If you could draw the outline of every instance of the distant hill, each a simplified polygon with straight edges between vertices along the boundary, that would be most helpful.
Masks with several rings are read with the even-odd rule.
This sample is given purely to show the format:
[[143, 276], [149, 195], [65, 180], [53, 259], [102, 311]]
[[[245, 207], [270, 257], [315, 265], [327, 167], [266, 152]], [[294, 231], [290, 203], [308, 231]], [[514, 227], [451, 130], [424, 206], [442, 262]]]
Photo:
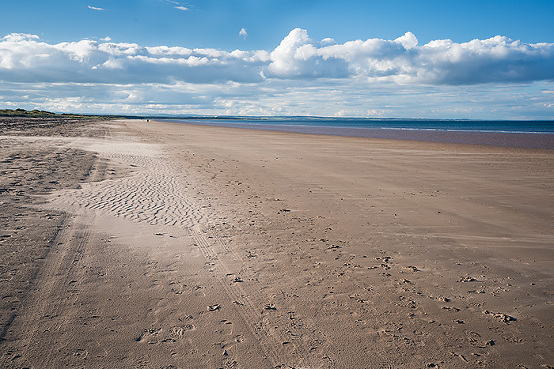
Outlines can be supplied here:
[[97, 119], [101, 119], [118, 118], [118, 116], [102, 116], [92, 115], [70, 114], [59, 114], [41, 110], [37, 110], [27, 111], [28, 110], [18, 108], [14, 110], [12, 109], [0, 109], [0, 116], [9, 117], [17, 117], [40, 118], [70, 118], [74, 119], [78, 118]]

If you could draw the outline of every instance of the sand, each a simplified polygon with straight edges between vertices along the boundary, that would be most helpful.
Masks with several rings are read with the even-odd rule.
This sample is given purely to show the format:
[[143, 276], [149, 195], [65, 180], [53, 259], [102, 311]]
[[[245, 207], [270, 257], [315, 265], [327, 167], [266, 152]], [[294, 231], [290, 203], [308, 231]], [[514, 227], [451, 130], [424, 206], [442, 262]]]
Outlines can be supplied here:
[[8, 368], [106, 367], [131, 368], [370, 368], [425, 367], [546, 368], [554, 366], [552, 296], [554, 268], [554, 151], [325, 136], [140, 121], [1, 125], [0, 249], [1, 296], [0, 366]]

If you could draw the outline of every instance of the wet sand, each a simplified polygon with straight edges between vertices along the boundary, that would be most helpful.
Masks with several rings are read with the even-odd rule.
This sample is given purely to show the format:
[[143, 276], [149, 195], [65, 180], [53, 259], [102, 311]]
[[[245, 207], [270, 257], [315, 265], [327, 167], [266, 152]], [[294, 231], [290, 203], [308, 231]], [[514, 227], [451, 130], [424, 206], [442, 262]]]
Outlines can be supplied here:
[[11, 132], [6, 128], [1, 139], [2, 205], [2, 334], [0, 343], [2, 367], [184, 367], [230, 368], [463, 367], [548, 367], [554, 365], [552, 315], [554, 190], [553, 151], [313, 135], [137, 121], [118, 121]]
[[[481, 145], [503, 147], [541, 149], [554, 149], [554, 134], [545, 133], [501, 132], [454, 131], [421, 129], [386, 129], [320, 126], [298, 125], [261, 124], [233, 122], [227, 120], [215, 121], [192, 120], [189, 124], [208, 126], [215, 126], [283, 132], [289, 132], [309, 134], [386, 139], [447, 143], [452, 143], [474, 145]], [[176, 122], [187, 124], [184, 120], [168, 121], [172, 123]]]

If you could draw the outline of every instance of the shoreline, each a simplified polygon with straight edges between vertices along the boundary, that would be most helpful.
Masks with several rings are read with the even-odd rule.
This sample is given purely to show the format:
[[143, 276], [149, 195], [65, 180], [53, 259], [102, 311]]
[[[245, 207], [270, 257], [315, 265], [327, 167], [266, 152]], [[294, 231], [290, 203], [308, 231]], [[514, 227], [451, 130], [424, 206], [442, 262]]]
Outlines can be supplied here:
[[494, 132], [484, 131], [480, 132], [468, 131], [422, 130], [414, 129], [385, 129], [344, 127], [314, 126], [307, 125], [299, 126], [274, 124], [268, 125], [251, 123], [229, 122], [222, 123], [218, 122], [193, 121], [151, 120], [164, 123], [184, 124], [260, 130], [268, 131], [323, 135], [383, 139], [462, 144], [488, 146], [554, 150], [554, 134], [517, 132]]
[[[0, 366], [8, 368], [77, 366], [82, 367], [333, 367], [535, 367], [553, 365], [552, 287], [554, 259], [552, 150], [542, 150], [303, 134], [139, 121], [122, 120], [42, 131], [34, 129], [16, 139], [1, 135], [2, 169], [11, 174], [0, 195], [3, 207], [17, 213], [16, 223], [7, 215], [2, 220], [2, 246], [16, 251], [22, 241], [28, 249], [1, 255], [14, 279], [0, 281], [5, 292], [1, 313], [7, 319], [0, 342]], [[21, 194], [41, 191], [40, 203]], [[26, 272], [37, 276], [27, 282]]]

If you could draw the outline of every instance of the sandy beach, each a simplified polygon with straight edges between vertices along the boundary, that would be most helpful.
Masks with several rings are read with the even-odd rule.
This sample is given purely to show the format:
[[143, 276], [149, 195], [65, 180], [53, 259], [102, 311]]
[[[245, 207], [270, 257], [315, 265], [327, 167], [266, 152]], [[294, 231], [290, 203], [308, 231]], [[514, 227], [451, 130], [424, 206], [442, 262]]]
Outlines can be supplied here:
[[134, 120], [17, 123], [16, 119], [0, 123], [0, 291], [0, 368], [453, 368], [554, 368], [553, 338], [554, 238], [554, 150], [530, 149], [286, 133]]

